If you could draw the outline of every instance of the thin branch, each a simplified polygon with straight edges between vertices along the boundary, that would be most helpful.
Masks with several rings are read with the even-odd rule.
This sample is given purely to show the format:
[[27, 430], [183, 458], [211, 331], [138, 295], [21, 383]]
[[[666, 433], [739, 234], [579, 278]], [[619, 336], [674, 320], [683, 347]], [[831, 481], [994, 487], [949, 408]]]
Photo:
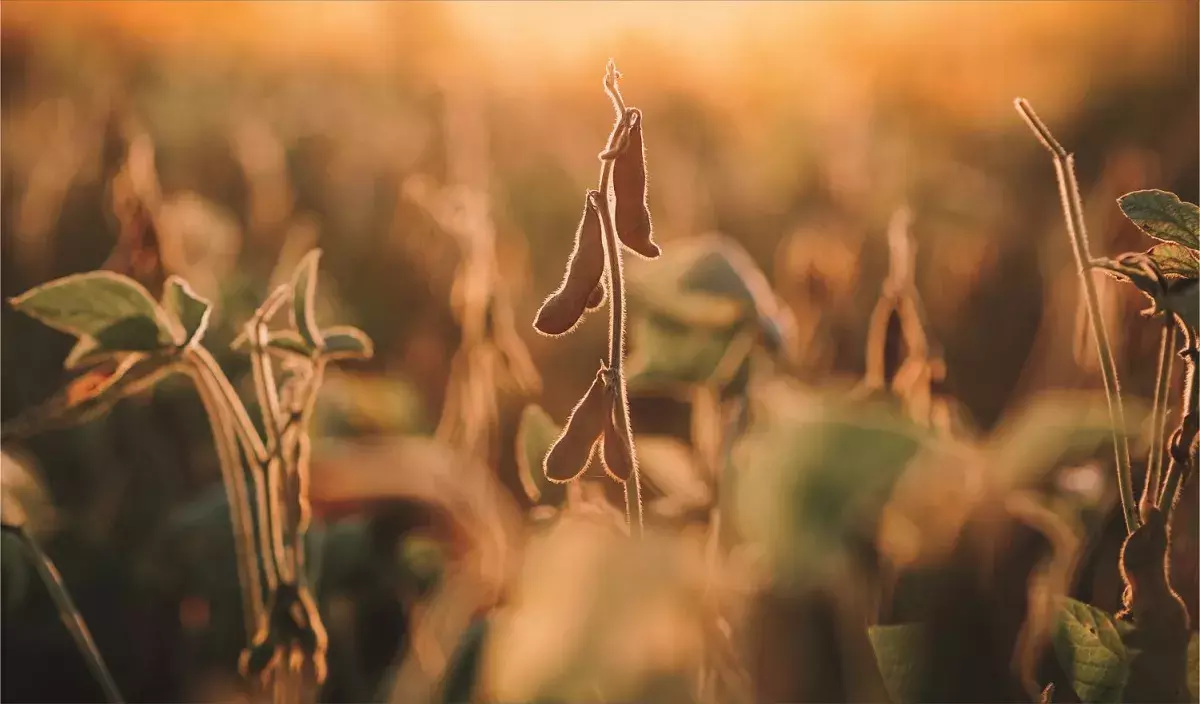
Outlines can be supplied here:
[[1073, 155], [1067, 153], [1037, 116], [1028, 102], [1018, 97], [1014, 105], [1040, 141], [1052, 155], [1066, 224], [1085, 297], [1087, 311], [1097, 348], [1110, 418], [1113, 428], [1118, 485], [1127, 531], [1131, 532], [1139, 526], [1139, 520], [1133, 493], [1131, 464], [1127, 438], [1125, 433], [1126, 423], [1114, 358], [1106, 327], [1102, 315], [1096, 285], [1089, 269], [1091, 259], [1081, 200], [1075, 174]]
[[1175, 343], [1175, 327], [1169, 314], [1165, 318], [1161, 335], [1151, 418], [1151, 434], [1145, 481], [1141, 502], [1145, 506], [1156, 505], [1161, 488], [1160, 484], [1163, 474], [1164, 446], [1170, 385]]
[[1181, 353], [1187, 365], [1182, 399], [1180, 424], [1171, 437], [1168, 448], [1169, 462], [1159, 503], [1160, 507], [1170, 515], [1173, 510], [1188, 471], [1194, 469], [1196, 459], [1191, 449], [1200, 434], [1200, 384], [1197, 367], [1200, 363], [1200, 354], [1195, 333], [1191, 332], [1183, 321], [1176, 318], [1185, 340], [1185, 348]]
[[57, 610], [61, 620], [71, 636], [80, 654], [84, 659], [93, 676], [102, 689], [107, 700], [114, 703], [124, 701], [97, 647], [85, 622], [64, 584], [58, 570], [33, 537], [21, 527], [10, 528], [6, 526], [5, 530], [13, 531], [27, 548], [35, 567]]

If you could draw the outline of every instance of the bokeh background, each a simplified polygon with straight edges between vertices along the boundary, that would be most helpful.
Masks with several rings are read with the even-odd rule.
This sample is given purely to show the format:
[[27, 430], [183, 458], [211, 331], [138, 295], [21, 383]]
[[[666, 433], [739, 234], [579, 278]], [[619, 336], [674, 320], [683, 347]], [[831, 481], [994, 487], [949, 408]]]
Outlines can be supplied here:
[[[596, 181], [596, 159], [613, 116], [600, 84], [606, 59], [616, 59], [626, 100], [644, 112], [656, 238], [664, 248], [715, 230], [742, 244], [796, 317], [796, 375], [814, 386], [862, 375], [867, 324], [887, 268], [886, 225], [897, 207], [912, 209], [919, 289], [948, 368], [945, 387], [984, 432], [1035, 391], [1097, 387], [1096, 363], [1078, 309], [1077, 285], [1049, 161], [1011, 105], [1025, 96], [1075, 155], [1096, 254], [1143, 249], [1142, 235], [1115, 209], [1115, 197], [1139, 188], [1163, 188], [1195, 203], [1198, 195], [1198, 11], [1194, 1], [1137, 2], [575, 3], [202, 3], [6, 2], [0, 26], [0, 126], [3, 135], [0, 201], [0, 289], [7, 298], [49, 279], [104, 266], [123, 232], [112, 185], [133, 144], [150, 145], [170, 227], [158, 228], [175, 267], [219, 305], [210, 348], [223, 348], [266, 290], [311, 246], [323, 248], [322, 283], [329, 310], [373, 336], [377, 356], [331, 379], [319, 436], [347, 453], [370, 437], [429, 434], [437, 426], [462, 329], [450, 296], [460, 256], [455, 239], [419, 196], [430, 189], [464, 186], [483, 197], [495, 255], [520, 335], [543, 379], [536, 401], [561, 420], [589, 378], [608, 331], [597, 318], [563, 341], [538, 337], [526, 323], [561, 278], [583, 191]], [[129, 699], [159, 701], [228, 697], [238, 618], [195, 593], [233, 569], [213, 547], [181, 536], [208, 532], [223, 540], [218, 471], [203, 413], [184, 383], [123, 402], [104, 420], [25, 438], [13, 448], [44, 482], [54, 526], [47, 543]], [[427, 576], [411, 573], [428, 527], [428, 498], [395, 477], [407, 470], [378, 457], [379, 471], [326, 505], [331, 533], [368, 556], [355, 562], [348, 547], [333, 615], [354, 635], [334, 658], [329, 700], [369, 699], [411, 648], [407, 627]], [[43, 596], [3, 616], [4, 700], [87, 700], [96, 694]], [[5, 308], [2, 314], [0, 412], [6, 423], [50, 396], [68, 378], [60, 367], [71, 340]], [[1158, 330], [1134, 323], [1141, 300], [1110, 284], [1102, 289], [1125, 388], [1132, 397], [1151, 396]], [[490, 473], [511, 495], [509, 512], [525, 508], [511, 450], [518, 415], [527, 398], [501, 393]], [[632, 419], [638, 432], [683, 433], [689, 421], [677, 400], [637, 396]], [[234, 354], [222, 354], [232, 376], [246, 370]]]

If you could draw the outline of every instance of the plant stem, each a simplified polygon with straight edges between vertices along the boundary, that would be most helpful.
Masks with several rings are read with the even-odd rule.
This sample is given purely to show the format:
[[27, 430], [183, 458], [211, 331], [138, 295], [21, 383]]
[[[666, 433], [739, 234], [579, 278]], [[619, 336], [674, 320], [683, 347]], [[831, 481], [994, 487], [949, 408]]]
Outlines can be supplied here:
[[229, 506], [242, 603], [247, 642], [253, 641], [260, 620], [265, 618], [262, 587], [253, 531], [253, 519], [235, 433], [227, 412], [221, 407], [218, 392], [204, 367], [192, 364], [191, 372], [211, 426], [219, 464]]
[[1091, 258], [1081, 199], [1075, 173], [1073, 156], [1063, 148], [1025, 100], [1018, 98], [1015, 102], [1018, 111], [1053, 158], [1065, 220], [1085, 298], [1088, 315], [1097, 349], [1113, 434], [1118, 485], [1127, 532], [1132, 532], [1140, 525], [1133, 494], [1131, 464], [1127, 438], [1125, 434], [1126, 424], [1113, 352], [1101, 311], [1099, 299], [1094, 280], [1089, 269]]
[[607, 273], [610, 296], [610, 317], [608, 366], [612, 369], [616, 387], [614, 412], [621, 414], [616, 420], [621, 423], [629, 440], [632, 463], [631, 475], [625, 486], [626, 513], [632, 535], [638, 537], [642, 534], [644, 526], [639, 472], [630, 424], [625, 375], [623, 369], [625, 318], [622, 261], [620, 246], [613, 221], [611, 187], [614, 156], [625, 134], [626, 110], [617, 85], [618, 76], [614, 64], [610, 61], [608, 65], [604, 85], [616, 112], [616, 124], [601, 159], [602, 164], [599, 182], [599, 191], [603, 200], [600, 214], [607, 258]]
[[1200, 401], [1197, 397], [1198, 393], [1197, 367], [1200, 363], [1200, 349], [1198, 349], [1196, 335], [1189, 330], [1181, 319], [1177, 319], [1185, 340], [1185, 347], [1181, 354], [1184, 358], [1187, 366], [1181, 406], [1180, 425], [1172, 435], [1169, 444], [1169, 461], [1159, 505], [1168, 515], [1168, 520], [1176, 502], [1186, 472], [1193, 467], [1196, 459], [1190, 451], [1200, 432]]
[[123, 701], [118, 689], [97, 647], [83, 618], [66, 588], [56, 567], [31, 535], [21, 527], [10, 528], [6, 526], [5, 530], [13, 530], [28, 549], [36, 569], [59, 614], [61, 620], [71, 636], [77, 649], [109, 702], [119, 702]]
[[1156, 504], [1158, 499], [1163, 469], [1164, 449], [1168, 396], [1170, 387], [1175, 341], [1175, 329], [1171, 316], [1167, 315], [1164, 321], [1161, 337], [1151, 418], [1151, 432], [1150, 445], [1147, 462], [1146, 475], [1141, 504], [1148, 507]]

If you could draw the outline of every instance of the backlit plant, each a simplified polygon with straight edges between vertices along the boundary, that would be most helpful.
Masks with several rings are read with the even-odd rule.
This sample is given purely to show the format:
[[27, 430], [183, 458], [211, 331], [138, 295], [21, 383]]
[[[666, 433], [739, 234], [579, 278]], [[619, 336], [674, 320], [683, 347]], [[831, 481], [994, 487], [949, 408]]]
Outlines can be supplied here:
[[[167, 279], [161, 301], [155, 301], [141, 284], [123, 275], [101, 270], [50, 281], [11, 300], [12, 307], [79, 339], [65, 361], [66, 368], [85, 370], [36, 416], [44, 423], [77, 423], [104, 412], [120, 399], [146, 389], [173, 372], [191, 376], [209, 418], [231, 512], [247, 644], [240, 661], [243, 674], [272, 684], [276, 701], [309, 701], [325, 676], [326, 633], [309, 588], [305, 539], [310, 520], [308, 492], [310, 447], [309, 428], [325, 368], [332, 361], [371, 357], [373, 344], [363, 332], [349, 326], [319, 327], [314, 312], [319, 251], [312, 252], [302, 260], [291, 282], [273, 290], [233, 344], [250, 355], [260, 421], [257, 425], [211, 353], [201, 345], [211, 312], [210, 305], [176, 275]], [[272, 330], [269, 323], [286, 309], [287, 326]]]
[[563, 431], [547, 453], [542, 467], [550, 482], [568, 483], [582, 475], [593, 458], [602, 464], [608, 475], [625, 486], [626, 513], [631, 532], [639, 536], [643, 526], [641, 488], [629, 416], [624, 365], [625, 297], [621, 251], [623, 246], [646, 258], [656, 258], [661, 251], [652, 238], [652, 226], [646, 198], [646, 171], [641, 110], [626, 107], [618, 87], [619, 74], [610, 60], [603, 83], [616, 113], [616, 122], [600, 157], [599, 190], [588, 190], [565, 277], [557, 290], [546, 299], [536, 316], [534, 328], [551, 337], [571, 332], [587, 312], [609, 303], [609, 351], [585, 394], [573, 409]]

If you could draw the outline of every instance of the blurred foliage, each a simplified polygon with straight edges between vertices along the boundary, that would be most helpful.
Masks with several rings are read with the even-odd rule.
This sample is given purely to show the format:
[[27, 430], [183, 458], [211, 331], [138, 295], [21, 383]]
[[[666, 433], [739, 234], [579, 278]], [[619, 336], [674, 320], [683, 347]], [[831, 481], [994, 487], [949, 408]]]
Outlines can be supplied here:
[[[1031, 701], [1051, 681], [1058, 701], [1110, 701], [1122, 690], [1121, 587], [1107, 417], [1096, 396], [1043, 391], [1094, 388], [1094, 372], [1075, 344], [1077, 285], [1044, 156], [1011, 113], [1011, 97], [1026, 94], [1075, 150], [1096, 255], [1148, 249], [1147, 234], [1176, 242], [1174, 205], [1118, 209], [1119, 195], [1155, 187], [1198, 201], [1196, 3], [911, 4], [439, 3], [21, 3], [6, 5], [0, 50], [0, 289], [10, 297], [57, 277], [97, 269], [126, 270], [156, 299], [175, 273], [213, 304], [206, 343], [246, 398], [252, 385], [245, 355], [229, 348], [249, 314], [314, 245], [324, 249], [318, 318], [348, 320], [375, 340], [375, 358], [328, 375], [314, 434], [312, 571], [331, 642], [324, 701], [607, 700], [676, 701]], [[82, 611], [122, 690], [131, 701], [237, 701], [241, 631], [232, 537], [207, 421], [192, 389], [171, 379], [82, 424], [10, 440], [15, 420], [64, 389], [97, 389], [96, 379], [63, 375], [72, 340], [6, 307], [0, 312], [5, 522], [15, 493]], [[644, 116], [658, 262], [629, 261], [631, 417], [647, 488], [649, 538], [636, 544], [623, 534], [618, 485], [596, 474], [569, 488], [543, 482], [541, 459], [594, 366], [606, 329], [594, 321], [552, 346], [527, 326], [570, 249], [580, 192], [596, 175], [588, 158], [609, 126], [597, 69], [613, 53]], [[931, 429], [890, 392], [866, 404], [849, 389], [865, 368], [869, 318], [888, 268], [887, 222], [902, 205], [913, 214], [914, 280], [946, 366], [935, 393], [960, 405], [979, 428]], [[7, 532], [2, 549], [4, 701], [84, 701], [100, 696]], [[1104, 286], [1131, 420], [1152, 392], [1157, 330], [1136, 323], [1137, 296]], [[1197, 481], [1186, 483], [1173, 530], [1173, 581], [1193, 616], [1188, 687], [1196, 699]], [[469, 431], [430, 438], [446, 409], [486, 409]], [[464, 197], [440, 211], [413, 195], [415, 183]], [[1188, 264], [1164, 243], [1154, 247], [1164, 270]], [[156, 203], [153, 218], [130, 203]]]

